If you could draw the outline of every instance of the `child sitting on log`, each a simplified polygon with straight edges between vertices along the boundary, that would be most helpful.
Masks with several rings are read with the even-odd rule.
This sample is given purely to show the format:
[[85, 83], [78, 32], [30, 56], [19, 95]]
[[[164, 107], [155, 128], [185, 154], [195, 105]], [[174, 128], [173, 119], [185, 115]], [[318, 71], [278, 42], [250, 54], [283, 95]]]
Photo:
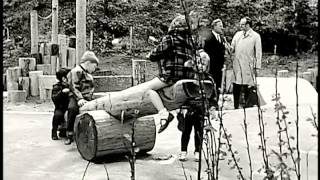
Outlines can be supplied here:
[[[184, 79], [195, 79], [195, 72], [193, 67], [185, 66], [185, 63], [189, 60], [193, 61], [194, 57], [194, 52], [192, 42], [192, 36], [190, 30], [187, 25], [184, 15], [178, 15], [171, 23], [168, 30], [168, 34], [162, 38], [161, 43], [146, 56], [153, 62], [158, 62], [159, 66], [159, 76], [145, 83], [148, 88], [147, 94], [151, 100], [151, 101], [157, 110], [160, 117], [160, 128], [158, 132], [159, 134], [168, 127], [169, 123], [173, 120], [174, 116], [165, 108], [159, 94], [155, 91], [160, 89], [174, 84], [178, 81]], [[196, 29], [195, 21], [191, 20], [191, 25], [189, 26]]]
[[[52, 127], [51, 136], [52, 140], [58, 140], [57, 132], [58, 128], [59, 125], [63, 124], [64, 120], [64, 115], [68, 108], [69, 100], [68, 98], [69, 88], [68, 82], [67, 75], [70, 71], [70, 69], [62, 68], [56, 72], [56, 77], [58, 81], [57, 83], [53, 85], [52, 94], [52, 100], [55, 106], [53, 119], [52, 122]], [[63, 134], [60, 130], [59, 136]]]
[[99, 63], [99, 59], [96, 56], [93, 51], [86, 51], [81, 58], [80, 64], [73, 68], [68, 75], [68, 79], [70, 87], [69, 100], [68, 110], [67, 133], [67, 139], [65, 143], [66, 145], [70, 145], [73, 141], [73, 132], [75, 119], [79, 112], [79, 108], [89, 101], [93, 100], [94, 84], [92, 73], [96, 70]]

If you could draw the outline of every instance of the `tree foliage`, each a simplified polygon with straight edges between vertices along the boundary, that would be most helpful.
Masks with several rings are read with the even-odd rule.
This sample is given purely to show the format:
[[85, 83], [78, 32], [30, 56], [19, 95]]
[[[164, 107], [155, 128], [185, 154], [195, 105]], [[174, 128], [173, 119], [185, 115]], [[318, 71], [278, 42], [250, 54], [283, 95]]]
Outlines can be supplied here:
[[[202, 22], [210, 27], [210, 23], [213, 19], [218, 18], [222, 19], [225, 25], [225, 33], [227, 40], [231, 40], [234, 34], [238, 30], [237, 26], [241, 16], [250, 16], [254, 22], [254, 29], [260, 33], [262, 38], [263, 48], [264, 52], [273, 52], [273, 45], [277, 45], [279, 53], [286, 54], [293, 54], [295, 48], [295, 41], [299, 42], [298, 50], [303, 51], [316, 49], [318, 37], [317, 32], [318, 25], [317, 8], [309, 5], [309, 0], [245, 0], [187, 0], [188, 10], [195, 10], [200, 12], [202, 18]], [[148, 36], [154, 36], [159, 38], [167, 32], [168, 25], [176, 13], [183, 13], [179, 0], [91, 0], [87, 2], [87, 38], [91, 29], [94, 33], [94, 47], [97, 52], [103, 53], [112, 47], [111, 42], [113, 38], [121, 38], [128, 39], [130, 26], [134, 27], [133, 35], [134, 43], [134, 47], [136, 51], [144, 51], [150, 49], [148, 42]], [[25, 51], [30, 50], [30, 10], [37, 9], [40, 16], [48, 16], [51, 12], [51, 0], [3, 0], [3, 25], [9, 28], [11, 38], [23, 37]], [[75, 35], [76, 5], [74, 0], [64, 1], [59, 1], [59, 33], [69, 35]], [[50, 41], [51, 29], [51, 18], [44, 20], [39, 18], [39, 33]]]

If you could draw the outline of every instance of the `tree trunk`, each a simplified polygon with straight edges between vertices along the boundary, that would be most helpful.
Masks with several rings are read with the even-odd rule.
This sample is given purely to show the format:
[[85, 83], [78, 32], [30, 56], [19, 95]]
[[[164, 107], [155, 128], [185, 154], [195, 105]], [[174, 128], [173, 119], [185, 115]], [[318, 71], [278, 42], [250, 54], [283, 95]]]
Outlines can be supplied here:
[[86, 50], [86, 0], [77, 0], [76, 3], [76, 64], [80, 64], [80, 60], [83, 54]]
[[[113, 92], [109, 93], [105, 96], [89, 102], [80, 108], [80, 112], [90, 111], [95, 110], [104, 110], [110, 114], [120, 120], [121, 111], [126, 111], [125, 116], [129, 119], [134, 109], [140, 110], [139, 116], [151, 115], [157, 113], [157, 111], [154, 107], [150, 99], [146, 94], [148, 85], [147, 86], [148, 82], [117, 92]], [[169, 110], [173, 110], [179, 108], [187, 99], [193, 98], [200, 97], [199, 91], [199, 87], [196, 80], [180, 80], [175, 84], [157, 91], [159, 94], [163, 102], [165, 107]], [[208, 98], [212, 93], [213, 86], [210, 81], [205, 81], [205, 92]]]
[[[93, 160], [97, 160], [97, 158], [108, 155], [121, 154], [130, 152], [131, 144], [132, 125], [133, 119], [124, 120], [123, 123], [119, 120], [111, 116], [103, 110], [98, 110], [96, 111], [91, 111], [78, 115], [75, 122], [74, 129], [75, 135], [75, 139], [77, 146], [78, 150], [83, 158], [90, 161]], [[141, 152], [146, 152], [152, 150], [155, 144], [156, 130], [154, 120], [154, 118], [149, 116], [150, 117], [142, 117], [135, 120], [134, 123], [135, 136], [134, 136], [136, 147], [138, 147]]]

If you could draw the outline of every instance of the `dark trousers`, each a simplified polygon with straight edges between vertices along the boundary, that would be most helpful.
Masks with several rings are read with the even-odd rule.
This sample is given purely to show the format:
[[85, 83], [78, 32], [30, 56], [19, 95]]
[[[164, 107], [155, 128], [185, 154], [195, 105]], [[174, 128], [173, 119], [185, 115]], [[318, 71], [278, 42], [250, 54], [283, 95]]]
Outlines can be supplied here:
[[181, 151], [187, 151], [188, 144], [189, 142], [190, 136], [192, 129], [193, 126], [194, 128], [194, 132], [195, 148], [195, 152], [199, 152], [200, 150], [200, 138], [201, 138], [203, 133], [201, 129], [201, 125], [202, 117], [199, 113], [195, 112], [187, 112], [185, 119], [185, 125], [183, 133], [182, 131], [181, 142]]
[[52, 130], [55, 130], [55, 132], [58, 128], [58, 126], [64, 123], [64, 115], [67, 110], [68, 109], [59, 109], [55, 108], [54, 113], [53, 119], [52, 122]]
[[240, 103], [242, 107], [254, 107], [252, 106], [257, 105], [260, 103], [258, 99], [257, 89], [254, 87], [250, 87], [247, 85], [241, 85], [233, 83], [233, 90], [234, 104], [234, 108], [238, 110]]
[[69, 97], [68, 112], [67, 130], [67, 131], [72, 132], [73, 132], [75, 119], [76, 117], [79, 113], [79, 107], [77, 103], [77, 100], [73, 97]]

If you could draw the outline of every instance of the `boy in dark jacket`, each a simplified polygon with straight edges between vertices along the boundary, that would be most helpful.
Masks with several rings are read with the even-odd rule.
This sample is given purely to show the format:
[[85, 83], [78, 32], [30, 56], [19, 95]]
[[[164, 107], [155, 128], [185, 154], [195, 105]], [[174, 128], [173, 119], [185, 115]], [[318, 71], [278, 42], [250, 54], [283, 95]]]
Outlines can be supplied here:
[[56, 77], [58, 81], [57, 83], [53, 85], [52, 94], [52, 100], [55, 106], [54, 114], [52, 122], [52, 129], [51, 136], [52, 140], [57, 140], [58, 138], [57, 134], [58, 126], [64, 122], [64, 115], [68, 108], [69, 100], [68, 95], [70, 91], [68, 83], [67, 74], [69, 73], [70, 69], [62, 68], [60, 70], [56, 72]]

